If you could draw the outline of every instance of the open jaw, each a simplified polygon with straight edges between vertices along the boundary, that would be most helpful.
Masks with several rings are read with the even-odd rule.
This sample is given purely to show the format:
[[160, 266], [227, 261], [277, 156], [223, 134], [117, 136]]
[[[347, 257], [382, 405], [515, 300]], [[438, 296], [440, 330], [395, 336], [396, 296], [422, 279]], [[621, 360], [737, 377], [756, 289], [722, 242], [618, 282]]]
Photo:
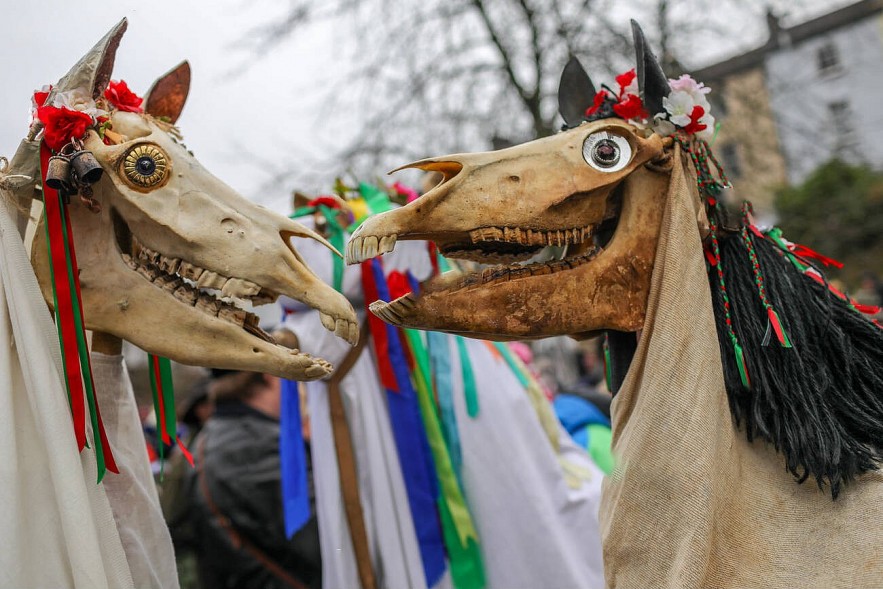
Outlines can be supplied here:
[[[617, 229], [618, 217], [614, 214], [599, 223], [549, 230], [514, 227], [482, 227], [466, 232], [427, 234], [386, 235], [356, 234], [347, 246], [346, 255], [348, 263], [354, 263], [391, 251], [399, 239], [426, 239], [434, 242], [444, 257], [471, 262], [458, 269], [435, 277], [422, 284], [420, 294], [410, 293], [391, 302], [375, 301], [369, 309], [387, 322], [397, 325], [474, 335], [494, 339], [541, 337], [546, 335], [530, 333], [527, 322], [511, 321], [519, 312], [516, 307], [530, 306], [530, 302], [522, 297], [525, 292], [552, 292], [559, 284], [580, 282], [574, 275], [605, 255], [605, 247]], [[466, 314], [501, 315], [498, 323], [483, 327], [478, 322], [450, 317], [434, 321], [436, 306], [444, 307], [446, 300], [452, 305], [471, 305]], [[462, 270], [472, 266], [472, 271]]]
[[[273, 336], [259, 327], [259, 317], [245, 308], [275, 302], [281, 294], [296, 297], [296, 293], [282, 292], [234, 275], [228, 276], [178, 257], [173, 257], [147, 247], [132, 232], [120, 214], [111, 208], [117, 251], [125, 265], [132, 271], [148, 282], [164, 296], [174, 301], [178, 309], [190, 315], [195, 323], [214, 326], [225, 331], [238, 328], [240, 336], [244, 335], [253, 352], [261, 351], [274, 355], [283, 355], [307, 378], [320, 378], [332, 373], [333, 367], [329, 362], [300, 351], [279, 345]], [[322, 324], [325, 328], [354, 345], [358, 342], [359, 330], [357, 323], [345, 318], [337, 318], [319, 310]], [[231, 341], [229, 345], [243, 345]]]

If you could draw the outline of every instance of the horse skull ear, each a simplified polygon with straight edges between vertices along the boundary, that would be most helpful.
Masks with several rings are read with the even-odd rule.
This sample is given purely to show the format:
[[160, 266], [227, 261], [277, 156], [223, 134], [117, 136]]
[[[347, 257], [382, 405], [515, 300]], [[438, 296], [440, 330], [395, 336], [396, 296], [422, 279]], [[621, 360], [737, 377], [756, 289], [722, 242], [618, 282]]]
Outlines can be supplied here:
[[587, 109], [592, 106], [596, 90], [588, 75], [579, 61], [576, 57], [571, 57], [564, 69], [561, 76], [558, 93], [559, 111], [568, 127], [578, 126], [583, 120]]
[[[69, 71], [53, 88], [52, 95], [62, 92], [78, 89], [83, 89], [91, 92], [92, 98], [96, 99], [103, 94], [111, 78], [115, 59], [115, 55], [121, 39], [127, 28], [127, 20], [124, 18], [116, 25], [84, 56]], [[51, 103], [52, 96], [47, 99], [47, 103]]]
[[145, 112], [154, 116], [167, 118], [171, 123], [175, 123], [179, 117], [188, 96], [191, 78], [191, 70], [188, 62], [184, 61], [154, 82], [145, 98]]
[[644, 107], [652, 115], [664, 111], [662, 99], [669, 94], [670, 90], [667, 78], [648, 44], [641, 28], [635, 20], [631, 20], [632, 29], [636, 53], [636, 69], [638, 84], [640, 89]]

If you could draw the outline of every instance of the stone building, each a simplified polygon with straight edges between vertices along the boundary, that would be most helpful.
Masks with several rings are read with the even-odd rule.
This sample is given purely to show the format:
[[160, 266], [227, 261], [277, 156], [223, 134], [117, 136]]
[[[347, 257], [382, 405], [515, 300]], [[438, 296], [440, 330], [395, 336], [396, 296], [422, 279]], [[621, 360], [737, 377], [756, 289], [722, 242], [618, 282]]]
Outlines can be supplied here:
[[817, 167], [835, 157], [858, 163], [863, 162], [883, 169], [883, 107], [883, 0], [863, 0], [792, 27], [783, 27], [774, 15], [767, 14], [768, 41], [760, 47], [693, 72], [694, 77], [715, 90], [709, 95], [715, 115], [722, 125], [714, 146], [735, 187], [734, 198], [752, 200], [761, 217], [774, 217], [772, 198], [776, 188], [784, 184], [801, 182]]

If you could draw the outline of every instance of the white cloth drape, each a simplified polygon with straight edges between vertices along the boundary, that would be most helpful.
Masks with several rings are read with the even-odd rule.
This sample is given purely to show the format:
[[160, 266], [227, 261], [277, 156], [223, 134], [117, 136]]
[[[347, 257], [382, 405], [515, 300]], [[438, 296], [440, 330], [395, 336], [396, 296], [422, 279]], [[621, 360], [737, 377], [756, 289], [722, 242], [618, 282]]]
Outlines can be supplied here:
[[69, 587], [79, 589], [116, 589], [134, 586], [104, 487], [97, 484], [95, 457], [91, 449], [78, 454], [64, 385], [57, 335], [17, 230], [13, 205], [0, 193], [0, 305], [0, 532], [4, 538], [0, 558], [0, 586], [22, 588]]

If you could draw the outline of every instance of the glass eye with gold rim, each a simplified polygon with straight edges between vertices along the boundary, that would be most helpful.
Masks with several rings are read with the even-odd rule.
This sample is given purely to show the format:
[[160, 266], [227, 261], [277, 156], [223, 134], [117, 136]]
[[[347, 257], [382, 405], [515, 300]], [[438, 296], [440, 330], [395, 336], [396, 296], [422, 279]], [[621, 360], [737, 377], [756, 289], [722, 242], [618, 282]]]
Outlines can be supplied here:
[[145, 188], [151, 188], [157, 186], [165, 179], [168, 169], [168, 161], [165, 154], [158, 146], [150, 144], [142, 144], [129, 149], [122, 161], [122, 171], [126, 180], [138, 187]]

